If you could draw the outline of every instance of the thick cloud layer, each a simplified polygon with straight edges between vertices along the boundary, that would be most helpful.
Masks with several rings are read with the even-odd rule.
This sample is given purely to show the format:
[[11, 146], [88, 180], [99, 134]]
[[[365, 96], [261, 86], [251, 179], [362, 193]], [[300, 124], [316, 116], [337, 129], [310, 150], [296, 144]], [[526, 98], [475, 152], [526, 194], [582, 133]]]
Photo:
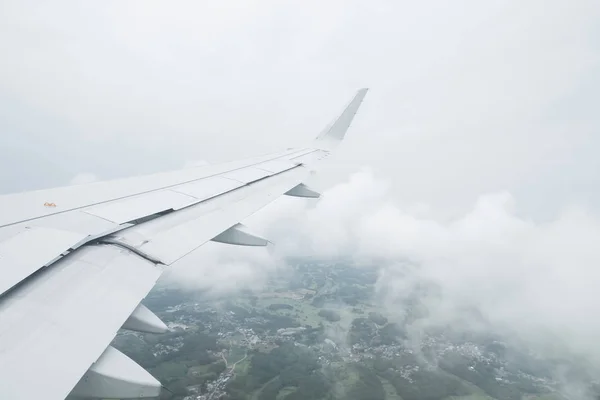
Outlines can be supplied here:
[[359, 265], [381, 267], [377, 290], [379, 298], [392, 318], [402, 319], [404, 310], [400, 304], [424, 281], [437, 287], [434, 295], [424, 299], [430, 315], [423, 324], [470, 329], [481, 329], [466, 311], [477, 311], [486, 322], [485, 329], [508, 334], [536, 350], [548, 355], [580, 354], [600, 369], [600, 352], [596, 345], [600, 324], [595, 317], [600, 311], [597, 291], [600, 286], [600, 221], [593, 215], [578, 207], [568, 208], [554, 220], [542, 224], [515, 216], [515, 199], [507, 192], [483, 195], [476, 199], [470, 211], [454, 220], [441, 221], [433, 218], [425, 205], [405, 209], [390, 201], [388, 181], [376, 178], [370, 170], [364, 170], [351, 176], [347, 181], [333, 187], [315, 204], [299, 199], [283, 198], [248, 221], [276, 243], [274, 257], [259, 249], [242, 249], [214, 246], [205, 262], [175, 268], [170, 278], [189, 287], [208, 288], [215, 292], [259, 287], [276, 268], [286, 268], [283, 259], [290, 256], [312, 256], [325, 259], [352, 258]]
[[[350, 176], [349, 181], [331, 189], [314, 208], [295, 213], [284, 210], [283, 226], [273, 222], [276, 235], [284, 251], [293, 254], [312, 254], [324, 257], [352, 255], [369, 266], [373, 261], [383, 269], [378, 285], [384, 301], [391, 311], [398, 313], [397, 302], [411, 292], [411, 286], [424, 281], [434, 283], [440, 290], [438, 296], [429, 301], [431, 323], [465, 323], [461, 310], [476, 309], [497, 329], [511, 332], [540, 345], [565, 346], [571, 350], [591, 356], [600, 365], [600, 353], [594, 343], [600, 332], [600, 324], [595, 318], [600, 312], [597, 290], [600, 285], [600, 221], [593, 215], [578, 207], [567, 208], [554, 220], [542, 224], [515, 216], [515, 199], [507, 192], [483, 195], [478, 198], [470, 211], [451, 221], [440, 221], [428, 216], [427, 206], [405, 209], [389, 201], [386, 182], [375, 178], [368, 170]], [[285, 221], [285, 216], [292, 216], [291, 220]]]
[[243, 290], [261, 290], [269, 277], [283, 268], [285, 268], [285, 264], [274, 254], [262, 248], [247, 248], [209, 242], [201, 248], [173, 266], [164, 277], [164, 284], [173, 285], [184, 290], [195, 291], [217, 296], [236, 294]]

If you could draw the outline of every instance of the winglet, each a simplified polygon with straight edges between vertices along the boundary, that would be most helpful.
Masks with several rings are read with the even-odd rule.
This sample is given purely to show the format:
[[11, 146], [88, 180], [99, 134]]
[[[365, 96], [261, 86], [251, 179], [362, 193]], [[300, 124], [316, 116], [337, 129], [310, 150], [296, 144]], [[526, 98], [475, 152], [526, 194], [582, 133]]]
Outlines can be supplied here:
[[363, 88], [358, 91], [339, 117], [331, 124], [326, 127], [318, 136], [316, 139], [317, 147], [328, 149], [335, 147], [344, 137], [368, 90], [368, 88]]

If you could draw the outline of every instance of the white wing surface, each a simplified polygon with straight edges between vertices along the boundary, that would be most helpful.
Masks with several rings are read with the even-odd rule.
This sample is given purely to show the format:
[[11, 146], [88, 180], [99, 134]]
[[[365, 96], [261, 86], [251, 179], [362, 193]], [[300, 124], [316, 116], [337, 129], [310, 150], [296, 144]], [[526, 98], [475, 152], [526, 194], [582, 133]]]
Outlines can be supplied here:
[[307, 147], [216, 165], [203, 166], [139, 177], [0, 196], [0, 399], [62, 399], [68, 396], [75, 398], [134, 398], [159, 396], [161, 384], [137, 364], [109, 345], [119, 329], [158, 333], [166, 331], [166, 326], [149, 310], [140, 303], [166, 269], [210, 240], [237, 245], [264, 246], [268, 241], [253, 234], [241, 224], [243, 220], [280, 196], [319, 197], [317, 193], [303, 184], [313, 163], [324, 158], [344, 136], [368, 89], [361, 89], [337, 120]]

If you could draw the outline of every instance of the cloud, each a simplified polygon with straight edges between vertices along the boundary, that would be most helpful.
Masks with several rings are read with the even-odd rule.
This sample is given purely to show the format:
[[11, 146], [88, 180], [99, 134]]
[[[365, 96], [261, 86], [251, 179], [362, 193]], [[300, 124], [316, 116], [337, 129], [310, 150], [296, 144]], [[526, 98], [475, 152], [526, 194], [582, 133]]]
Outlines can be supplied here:
[[[485, 2], [471, 0], [418, 2], [384, 1], [312, 1], [295, 2], [255, 1], [243, 6], [232, 3], [134, 1], [126, 3], [107, 1], [84, 6], [6, 1], [0, 7], [0, 47], [5, 60], [0, 66], [0, 193], [60, 184], [79, 171], [102, 171], [103, 179], [177, 168], [183, 161], [209, 157], [212, 162], [279, 150], [314, 137], [358, 86], [372, 88], [342, 148], [323, 168], [322, 181], [329, 184], [366, 164], [373, 167], [330, 189], [317, 204], [284, 198], [253, 220], [263, 223], [282, 255], [352, 256], [377, 260], [384, 270], [379, 286], [383, 300], [393, 306], [413, 283], [427, 278], [440, 286], [443, 301], [431, 300], [438, 319], [455, 317], [454, 311], [474, 304], [498, 327], [514, 329], [527, 338], [557, 336], [569, 349], [589, 351], [594, 361], [598, 359], [590, 340], [598, 334], [594, 288], [598, 287], [597, 260], [600, 159], [600, 118], [595, 105], [600, 103], [600, 46], [597, 39], [600, 3], [595, 0], [549, 0]], [[249, 249], [222, 253], [207, 246], [207, 259], [181, 266], [178, 281], [226, 290], [260, 284], [276, 266]]]
[[270, 249], [251, 247], [234, 246], [220, 243], [208, 242], [195, 252], [178, 262], [168, 269], [162, 279], [162, 283], [168, 285], [175, 285], [179, 288], [189, 291], [198, 291], [213, 296], [220, 296], [236, 294], [243, 290], [259, 290], [264, 287], [266, 281], [276, 273], [287, 270], [285, 262], [272, 253]]
[[319, 201], [312, 205], [302, 199], [282, 197], [262, 212], [244, 222], [276, 243], [273, 254], [254, 248], [245, 248], [209, 243], [200, 250], [196, 260], [174, 268], [168, 279], [191, 290], [202, 289], [218, 294], [233, 293], [245, 288], [260, 289], [273, 273], [289, 273], [285, 258], [311, 256], [325, 259], [352, 258], [358, 265], [375, 266], [380, 269], [380, 278], [376, 286], [379, 300], [393, 318], [403, 319], [402, 303], [426, 282], [437, 289], [425, 299], [429, 317], [422, 324], [471, 329], [481, 329], [466, 311], [476, 310], [486, 321], [485, 329], [507, 334], [548, 355], [556, 353], [584, 356], [595, 368], [600, 368], [600, 352], [595, 344], [600, 331], [600, 324], [594, 317], [600, 313], [597, 290], [600, 285], [600, 246], [600, 222], [597, 216], [581, 207], [568, 207], [552, 221], [538, 222], [517, 216], [517, 200], [508, 191], [479, 196], [467, 213], [450, 220], [433, 218], [428, 206], [403, 207], [391, 199], [389, 181], [376, 178], [371, 169], [363, 169], [325, 192]]
[[[403, 206], [392, 198], [390, 180], [377, 177], [372, 169], [365, 168], [325, 191], [317, 203], [296, 198], [282, 197], [267, 208], [244, 221], [252, 229], [275, 242], [273, 249], [247, 248], [209, 242], [189, 258], [174, 266], [165, 278], [166, 283], [216, 296], [233, 295], [245, 289], [261, 290], [270, 277], [290, 275], [293, 271], [285, 262], [290, 257], [313, 257], [332, 260], [345, 259], [365, 268], [377, 268], [379, 273], [374, 300], [382, 306], [390, 320], [400, 322], [407, 316], [406, 301], [418, 293], [426, 311], [425, 318], [409, 323], [409, 344], [417, 348], [424, 329], [430, 327], [450, 327], [458, 331], [484, 331], [549, 359], [576, 359], [579, 366], [589, 372], [600, 371], [600, 353], [596, 345], [600, 324], [594, 317], [600, 313], [597, 290], [600, 285], [600, 247], [600, 219], [584, 207], [574, 205], [567, 207], [554, 219], [540, 222], [517, 215], [518, 199], [508, 192], [488, 193], [475, 198], [469, 211], [452, 219], [437, 218], [434, 208], [424, 204]], [[334, 303], [326, 305], [340, 310], [342, 320], [336, 329], [328, 329], [327, 334], [343, 347], [350, 320], [349, 310]], [[556, 377], [570, 393], [584, 389], [573, 376], [557, 370]]]
[[89, 183], [97, 181], [98, 179], [96, 175], [91, 173], [80, 173], [71, 179], [70, 184], [75, 185]]
[[448, 324], [469, 329], [469, 316], [464, 310], [477, 310], [496, 333], [508, 333], [547, 355], [557, 351], [583, 356], [596, 367], [600, 369], [600, 353], [597, 349], [596, 339], [600, 333], [600, 324], [594, 317], [600, 313], [600, 304], [597, 300], [597, 289], [600, 285], [600, 246], [600, 222], [596, 215], [580, 207], [568, 207], [555, 219], [542, 223], [516, 216], [517, 200], [508, 192], [493, 193], [480, 196], [468, 212], [452, 220], [441, 220], [426, 216], [422, 208], [401, 207], [389, 199], [389, 182], [377, 178], [367, 169], [350, 176], [348, 180], [328, 190], [313, 209], [293, 199], [283, 199], [256, 220], [277, 243], [277, 251], [286, 256], [315, 256], [321, 258], [352, 257], [361, 265], [376, 265], [381, 269], [377, 289], [381, 301], [391, 315], [403, 318], [402, 302], [425, 282], [433, 285], [438, 289], [426, 302], [430, 317], [423, 323], [441, 326]]
[[[301, 144], [315, 136], [359, 86], [372, 87], [341, 151], [323, 174], [332, 183], [364, 164], [385, 172], [395, 186], [394, 196], [407, 204], [429, 204], [434, 212], [448, 218], [466, 212], [471, 200], [484, 193], [507, 190], [519, 197], [519, 211], [541, 218], [553, 218], [564, 205], [576, 199], [595, 209], [599, 203], [598, 114], [593, 106], [600, 102], [598, 23], [600, 4], [595, 0], [573, 0], [567, 8], [561, 0], [482, 2], [474, 0], [413, 2], [379, 0], [367, 3], [359, 1], [251, 1], [243, 4], [230, 0], [214, 3], [183, 1], [176, 6], [159, 1], [131, 2], [102, 1], [85, 7], [65, 3], [37, 4], [34, 12], [27, 2], [4, 1], [0, 15], [0, 44], [5, 60], [0, 67], [0, 154], [3, 191], [48, 186], [79, 171], [102, 171], [103, 179], [177, 168], [183, 161], [208, 158], [213, 162], [244, 157]], [[39, 164], [24, 183], [5, 171], [26, 171]]]

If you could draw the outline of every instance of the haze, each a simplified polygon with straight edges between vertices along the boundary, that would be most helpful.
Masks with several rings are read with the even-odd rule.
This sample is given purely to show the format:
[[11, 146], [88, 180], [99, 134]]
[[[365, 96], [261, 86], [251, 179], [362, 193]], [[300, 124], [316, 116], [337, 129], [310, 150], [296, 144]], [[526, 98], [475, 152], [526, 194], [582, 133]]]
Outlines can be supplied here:
[[600, 115], [596, 110], [600, 100], [600, 3], [594, 0], [558, 1], [337, 1], [101, 2], [96, 3], [4, 1], [0, 6], [0, 189], [3, 193], [172, 169], [192, 163], [215, 162], [286, 148], [313, 138], [360, 86], [372, 88], [342, 147], [319, 172], [316, 186], [331, 187], [317, 204], [284, 198], [253, 220], [277, 244], [274, 257], [246, 249], [224, 254], [220, 245], [209, 244], [203, 256], [173, 272], [173, 281], [222, 292], [259, 285], [281, 260], [290, 255], [340, 256], [379, 262], [384, 267], [379, 286], [382, 301], [395, 313], [394, 303], [416, 280], [429, 279], [441, 286], [443, 295], [431, 304], [437, 322], [460, 321], [459, 308], [475, 306], [499, 329], [511, 329], [533, 344], [549, 338], [600, 366], [595, 340], [600, 334], [598, 291], [600, 284], [600, 225], [597, 217], [600, 203]]

